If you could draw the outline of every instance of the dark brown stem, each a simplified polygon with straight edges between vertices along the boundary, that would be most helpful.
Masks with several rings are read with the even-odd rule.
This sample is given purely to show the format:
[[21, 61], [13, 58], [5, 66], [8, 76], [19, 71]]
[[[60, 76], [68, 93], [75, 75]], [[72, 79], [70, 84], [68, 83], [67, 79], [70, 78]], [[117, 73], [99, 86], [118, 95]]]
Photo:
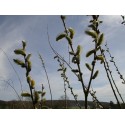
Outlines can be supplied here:
[[120, 109], [121, 107], [121, 106], [119, 102], [118, 98], [114, 89], [109, 75], [106, 64], [107, 61], [106, 60], [104, 53], [102, 53], [102, 50], [100, 46], [100, 50], [105, 60], [104, 62], [104, 66], [107, 76], [108, 79], [111, 87], [114, 95], [119, 106]]
[[[65, 89], [65, 92], [66, 92], [65, 83], [67, 83], [68, 84], [68, 88], [70, 89], [71, 93], [73, 96], [75, 100], [77, 105], [81, 109], [81, 106], [79, 104], [77, 100], [77, 98], [76, 95], [74, 94], [73, 89], [70, 85], [68, 80], [68, 77], [66, 76], [66, 72], [64, 71], [66, 67], [64, 66], [64, 62], [62, 63], [59, 57], [57, 57], [58, 59], [57, 60], [59, 62], [59, 65], [63, 71], [64, 90]], [[66, 95], [66, 93], [65, 94]], [[66, 96], [65, 97], [66, 97]], [[66, 101], [65, 102], [66, 102]]]
[[[84, 82], [82, 76], [81, 67], [80, 69], [80, 64], [78, 62], [77, 65], [79, 71], [80, 79], [82, 84], [83, 92], [85, 93], [86, 92]], [[67, 35], [68, 37], [68, 32], [66, 26], [66, 24], [63, 18], [62, 21]], [[74, 51], [72, 44], [69, 45], [72, 51], [73, 53]]]

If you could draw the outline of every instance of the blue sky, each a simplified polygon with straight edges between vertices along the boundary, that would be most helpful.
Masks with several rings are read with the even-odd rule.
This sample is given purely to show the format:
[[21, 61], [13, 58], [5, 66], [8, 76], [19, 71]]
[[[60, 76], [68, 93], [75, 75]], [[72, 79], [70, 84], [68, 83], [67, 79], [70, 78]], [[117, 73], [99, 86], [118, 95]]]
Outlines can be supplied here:
[[[50, 83], [52, 88], [53, 99], [59, 99], [64, 93], [63, 86], [63, 82], [60, 76], [59, 72], [57, 72], [58, 67], [58, 63], [52, 58], [55, 56], [49, 46], [47, 39], [47, 25], [48, 25], [51, 43], [56, 50], [64, 57], [67, 59], [67, 54], [68, 50], [65, 41], [59, 42], [59, 43], [55, 41], [56, 37], [59, 33], [63, 32], [64, 30], [62, 23], [59, 16], [52, 16], [46, 15], [42, 16], [0, 16], [0, 44], [2, 49], [6, 52], [14, 66], [19, 75], [21, 79], [24, 91], [28, 91], [28, 85], [27, 85], [24, 73], [26, 71], [13, 63], [13, 58], [19, 58], [14, 54], [13, 50], [21, 47], [21, 41], [23, 40], [27, 41], [27, 52], [32, 54], [32, 69], [31, 74], [33, 78], [36, 82], [36, 89], [40, 89], [42, 83], [44, 84], [46, 93], [46, 99], [50, 99], [49, 90], [44, 71], [42, 67], [37, 52], [41, 53], [44, 59], [47, 71], [50, 79]], [[107, 41], [110, 49], [113, 56], [115, 56], [115, 60], [121, 72], [124, 76], [125, 72], [124, 68], [125, 60], [125, 43], [124, 41], [125, 37], [124, 32], [125, 34], [125, 26], [121, 24], [122, 20], [120, 16], [100, 16], [104, 23], [100, 27], [101, 32], [105, 33], [105, 41]], [[75, 29], [74, 45], [75, 49], [77, 45], [82, 45], [83, 49], [81, 57], [82, 59], [81, 66], [83, 70], [84, 78], [86, 85], [88, 81], [90, 75], [86, 68], [85, 68], [84, 64], [92, 60], [85, 58], [86, 52], [93, 47], [91, 42], [91, 38], [85, 35], [84, 31], [88, 29], [87, 25], [89, 24], [90, 16], [67, 16], [66, 23], [67, 27], [71, 27]], [[100, 70], [99, 77], [93, 81], [92, 85], [97, 94], [98, 99], [102, 101], [109, 101], [111, 100], [115, 102], [115, 99], [112, 92], [102, 64], [101, 66], [98, 62], [96, 68]], [[19, 94], [21, 93], [20, 86], [19, 82], [16, 76], [5, 55], [0, 50], [0, 79], [8, 80], [9, 79], [13, 80], [13, 84]], [[8, 86], [0, 80], [0, 100], [5, 100], [18, 99], [12, 88]], [[84, 96], [82, 92], [81, 85], [77, 80], [73, 74], [68, 70], [67, 74], [69, 78], [71, 85], [74, 89], [74, 93], [78, 94], [78, 99], [83, 100]], [[119, 77], [115, 71], [112, 67], [116, 82], [120, 91], [125, 99], [125, 95], [124, 88], [125, 90], [125, 85], [123, 85], [119, 79]], [[68, 97], [71, 99], [73, 99], [69, 89], [67, 89]], [[88, 99], [91, 100], [91, 97]]]

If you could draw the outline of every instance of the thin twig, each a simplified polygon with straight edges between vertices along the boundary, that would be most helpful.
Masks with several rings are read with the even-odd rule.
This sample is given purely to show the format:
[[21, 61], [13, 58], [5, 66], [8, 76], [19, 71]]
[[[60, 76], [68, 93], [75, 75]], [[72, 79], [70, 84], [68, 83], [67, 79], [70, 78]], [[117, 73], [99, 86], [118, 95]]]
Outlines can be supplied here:
[[11, 85], [10, 80], [13, 84], [13, 82], [10, 78], [9, 80], [1, 80], [10, 86], [14, 91], [18, 97], [21, 102], [22, 102], [23, 106], [24, 109], [25, 107], [25, 106], [17, 91], [14, 86]]
[[51, 109], [53, 106], [52, 97], [52, 93], [51, 89], [50, 82], [47, 72], [44, 61], [41, 55], [41, 54], [38, 53], [40, 59], [42, 63], [43, 68], [45, 72], [48, 83], [50, 92], [51, 100]]
[[2, 52], [3, 52], [10, 64], [16, 75], [19, 81], [21, 88], [22, 93], [23, 92], [22, 83], [20, 78], [19, 75], [15, 69], [8, 56], [6, 52], [1, 48], [0, 48]]
[[[81, 110], [81, 107], [79, 103], [78, 104], [77, 96], [78, 95], [74, 94], [73, 89], [70, 84], [67, 76], [66, 75], [66, 67], [64, 65], [64, 61], [63, 64], [58, 56], [57, 59], [58, 57], [57, 61], [59, 62], [59, 66], [62, 67], [59, 69], [63, 72], [61, 74], [63, 78], [64, 83], [67, 83], [68, 85], [69, 90], [70, 88], [71, 93], [73, 96], [76, 102], [76, 104]], [[64, 88], [65, 90], [66, 92], [66, 88]], [[59, 70], [58, 69], [58, 71], [59, 71]], [[66, 96], [66, 93], [65, 94]]]
[[107, 76], [108, 79], [111, 87], [114, 95], [120, 108], [121, 108], [121, 106], [115, 91], [112, 84], [112, 81], [111, 81], [109, 73], [107, 69], [108, 69], [107, 65], [107, 61], [103, 51], [102, 50], [100, 46], [100, 50], [104, 58], [104, 66]]

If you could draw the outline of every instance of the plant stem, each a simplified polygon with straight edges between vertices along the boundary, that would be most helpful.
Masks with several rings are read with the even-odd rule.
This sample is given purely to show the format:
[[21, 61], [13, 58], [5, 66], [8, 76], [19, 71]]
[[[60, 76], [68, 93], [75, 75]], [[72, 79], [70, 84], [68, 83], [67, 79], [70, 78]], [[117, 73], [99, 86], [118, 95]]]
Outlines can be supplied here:
[[53, 106], [52, 97], [52, 93], [50, 83], [49, 79], [45, 65], [45, 64], [41, 55], [39, 54], [40, 59], [42, 63], [42, 65], [44, 69], [48, 83], [50, 92], [51, 100], [51, 109]]
[[20, 78], [19, 75], [15, 69], [8, 56], [6, 52], [1, 48], [0, 47], [1, 50], [4, 54], [8, 60], [10, 64], [16, 75], [19, 81], [21, 88], [22, 93], [23, 92], [22, 83]]
[[102, 53], [103, 56], [105, 60], [104, 63], [104, 67], [109, 81], [111, 87], [114, 95], [116, 99], [119, 106], [120, 109], [121, 107], [121, 106], [119, 102], [118, 98], [113, 87], [109, 74], [107, 70], [106, 61], [106, 59], [104, 53]]
[[[33, 107], [35, 110], [35, 107], [33, 95], [32, 89], [30, 85], [30, 83], [28, 83], [30, 91], [32, 102]], [[26, 73], [26, 78], [27, 78], [29, 74], [28, 69], [26, 57], [24, 56], [25, 63]]]

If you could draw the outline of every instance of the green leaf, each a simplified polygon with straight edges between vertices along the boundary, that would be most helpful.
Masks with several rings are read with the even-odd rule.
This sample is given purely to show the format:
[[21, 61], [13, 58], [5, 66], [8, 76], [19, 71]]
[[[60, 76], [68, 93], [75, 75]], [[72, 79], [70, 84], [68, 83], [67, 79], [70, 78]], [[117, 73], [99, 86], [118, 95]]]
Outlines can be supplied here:
[[18, 59], [13, 59], [13, 61], [17, 64], [22, 66], [20, 67], [25, 67], [25, 63], [22, 61]]
[[96, 27], [92, 24], [87, 27], [89, 27], [93, 29], [91, 30], [96, 30]]
[[68, 30], [69, 30], [70, 34], [70, 38], [73, 39], [75, 33], [74, 29], [70, 27]]
[[23, 93], [21, 93], [21, 96], [24, 97], [31, 97], [31, 95], [27, 92]]
[[28, 54], [26, 58], [26, 60], [27, 62], [30, 58], [32, 54]]
[[86, 55], [86, 57], [88, 57], [93, 54], [95, 53], [95, 49], [88, 51]]
[[97, 38], [97, 33], [94, 31], [85, 31], [85, 33], [93, 38]]
[[100, 46], [102, 43], [104, 39], [104, 34], [103, 33], [99, 36], [97, 46]]
[[72, 45], [72, 39], [68, 36], [66, 36], [66, 38], [68, 42], [69, 45]]
[[92, 71], [92, 67], [87, 63], [85, 64], [87, 68], [91, 71]]
[[24, 50], [22, 49], [16, 49], [18, 50], [14, 50], [14, 53], [18, 55], [21, 55], [26, 56], [26, 54]]
[[56, 38], [56, 41], [58, 41], [66, 37], [66, 34], [64, 33], [59, 34]]
[[98, 75], [99, 71], [97, 70], [93, 76], [92, 79], [95, 79]]

